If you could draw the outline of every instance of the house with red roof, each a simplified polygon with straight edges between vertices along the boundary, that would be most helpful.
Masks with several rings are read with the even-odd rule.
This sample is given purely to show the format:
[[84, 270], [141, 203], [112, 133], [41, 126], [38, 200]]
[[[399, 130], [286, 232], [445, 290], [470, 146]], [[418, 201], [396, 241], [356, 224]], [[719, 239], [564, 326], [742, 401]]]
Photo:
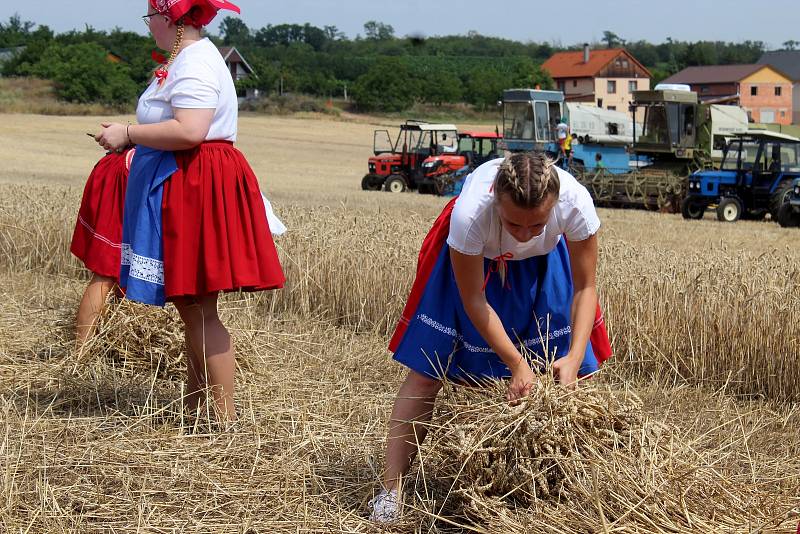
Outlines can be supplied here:
[[691, 66], [664, 80], [663, 83], [685, 84], [690, 86], [693, 91], [697, 92], [700, 100], [705, 103], [716, 103], [738, 105], [746, 110], [751, 121], [762, 123], [774, 123], [788, 125], [792, 123], [793, 109], [793, 82], [789, 75], [768, 64]]
[[651, 74], [632, 54], [622, 48], [592, 50], [586, 43], [583, 50], [560, 52], [553, 55], [542, 66], [556, 82], [558, 89], [564, 93], [566, 101], [593, 104], [598, 107], [627, 113], [632, 100], [632, 92], [638, 90], [649, 90]]

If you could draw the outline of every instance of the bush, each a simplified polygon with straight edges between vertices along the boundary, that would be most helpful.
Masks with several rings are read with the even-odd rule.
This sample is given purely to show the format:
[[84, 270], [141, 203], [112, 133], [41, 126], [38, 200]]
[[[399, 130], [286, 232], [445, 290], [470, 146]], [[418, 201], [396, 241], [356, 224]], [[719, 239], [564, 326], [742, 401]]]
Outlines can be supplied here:
[[37, 76], [53, 80], [59, 98], [70, 102], [83, 103], [98, 102], [117, 105], [130, 102], [136, 98], [138, 91], [136, 84], [131, 80], [126, 67], [109, 60], [107, 52], [97, 44], [85, 43], [64, 46], [53, 43], [44, 52], [39, 62], [31, 67], [31, 73]]

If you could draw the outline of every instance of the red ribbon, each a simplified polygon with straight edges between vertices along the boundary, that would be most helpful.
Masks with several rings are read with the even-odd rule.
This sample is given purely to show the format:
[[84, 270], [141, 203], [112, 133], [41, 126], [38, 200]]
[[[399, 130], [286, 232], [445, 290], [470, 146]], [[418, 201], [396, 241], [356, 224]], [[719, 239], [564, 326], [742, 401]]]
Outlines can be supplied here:
[[166, 79], [168, 75], [168, 71], [166, 67], [167, 60], [165, 56], [154, 50], [151, 54], [152, 59], [161, 65], [153, 72], [154, 78], [158, 80], [158, 85], [162, 85]]
[[[491, 274], [499, 272], [501, 264], [505, 273], [508, 273], [507, 265], [507, 261], [513, 259], [513, 253], [508, 252], [492, 259], [488, 272], [487, 272], [483, 286], [483, 291], [485, 291], [489, 281]], [[507, 277], [505, 281], [507, 289], [510, 289], [510, 283]]]

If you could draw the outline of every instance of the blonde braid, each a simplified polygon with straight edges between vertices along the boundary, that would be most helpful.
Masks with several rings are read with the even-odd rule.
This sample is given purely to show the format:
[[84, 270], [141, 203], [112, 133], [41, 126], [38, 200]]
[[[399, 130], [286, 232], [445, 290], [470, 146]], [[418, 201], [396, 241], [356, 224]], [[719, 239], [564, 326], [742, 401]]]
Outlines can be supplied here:
[[183, 39], [185, 26], [182, 18], [177, 24], [177, 30], [175, 42], [173, 46], [172, 50], [165, 66], [166, 70], [169, 68], [180, 51]]
[[[177, 23], [177, 27], [176, 38], [172, 49], [166, 63], [162, 64], [156, 71], [156, 77], [159, 78], [159, 86], [166, 77], [166, 73], [180, 51], [183, 41], [185, 26], [182, 17]], [[159, 77], [159, 72], [163, 74]]]
[[543, 153], [538, 153], [527, 153], [511, 154], [501, 165], [495, 179], [494, 189], [497, 197], [503, 194], [509, 195], [515, 204], [527, 208], [539, 207], [550, 194], [559, 195], [560, 183], [555, 166], [556, 162]]

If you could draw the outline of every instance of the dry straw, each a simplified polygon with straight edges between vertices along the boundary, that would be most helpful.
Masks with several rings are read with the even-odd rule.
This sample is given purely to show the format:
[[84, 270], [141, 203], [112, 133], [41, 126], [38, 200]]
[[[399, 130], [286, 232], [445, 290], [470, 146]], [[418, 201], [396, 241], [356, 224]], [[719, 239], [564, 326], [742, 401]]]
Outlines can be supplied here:
[[574, 391], [557, 386], [549, 375], [540, 380], [529, 397], [513, 407], [505, 401], [505, 383], [482, 390], [449, 387], [445, 391], [431, 426], [432, 445], [423, 449], [423, 467], [416, 483], [417, 495], [428, 495], [415, 503], [419, 513], [484, 532], [735, 532], [747, 528], [757, 531], [791, 525], [792, 498], [785, 495], [782, 502], [760, 495], [758, 488], [736, 481], [738, 474], [714, 465], [728, 448], [721, 444], [703, 451], [697, 442], [687, 442], [676, 427], [654, 421], [643, 409], [643, 401], [629, 389], [618, 389], [584, 380]]

